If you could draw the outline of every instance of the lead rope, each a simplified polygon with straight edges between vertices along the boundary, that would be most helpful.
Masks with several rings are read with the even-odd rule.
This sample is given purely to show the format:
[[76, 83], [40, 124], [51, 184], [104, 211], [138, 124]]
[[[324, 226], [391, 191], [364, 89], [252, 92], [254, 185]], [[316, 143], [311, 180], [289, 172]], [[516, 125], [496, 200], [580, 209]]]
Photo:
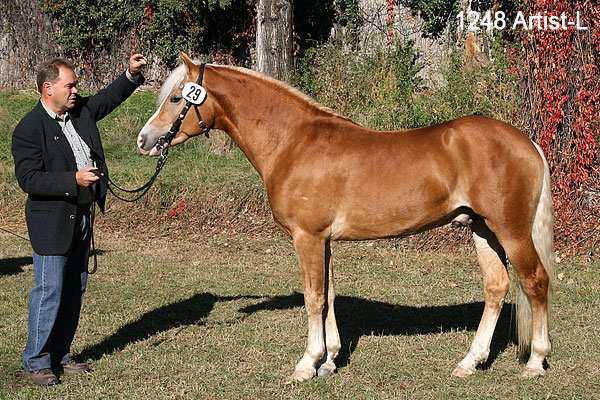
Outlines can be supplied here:
[[0, 227], [0, 230], [4, 232], [22, 239], [28, 242], [30, 240], [21, 235], [6, 229]]
[[[155, 171], [151, 178], [143, 185], [134, 189], [126, 189], [119, 186], [107, 176], [100, 174], [100, 179], [104, 180], [110, 193], [120, 200], [131, 203], [137, 201], [145, 195], [153, 185], [166, 163], [171, 142], [175, 137], [180, 128], [182, 122], [192, 105], [191, 101], [186, 101], [186, 104], [174, 122], [166, 135], [160, 137], [157, 144], [160, 149], [160, 155], [157, 161]], [[93, 202], [91, 209], [91, 217], [90, 226], [91, 238], [90, 243], [93, 260], [93, 268], [89, 270], [89, 263], [87, 270], [88, 274], [94, 274], [97, 270], [97, 254], [95, 246], [94, 233], [95, 209], [95, 202]], [[202, 134], [208, 136], [209, 129], [203, 120], [198, 106], [194, 104], [194, 107]], [[202, 86], [204, 72], [206, 63], [202, 63], [199, 70], [199, 74], [195, 82]], [[127, 198], [119, 195], [113, 188], [125, 193], [137, 193], [133, 198]]]
[[96, 207], [96, 203], [92, 202], [90, 213], [90, 247], [91, 255], [93, 259], [93, 266], [90, 271], [89, 264], [89, 255], [88, 258], [88, 263], [86, 267], [86, 270], [89, 275], [92, 275], [96, 273], [98, 266], [97, 258], [97, 254], [95, 246], [94, 231], [94, 226]]
[[[156, 165], [155, 172], [144, 185], [134, 189], [126, 189], [121, 187], [108, 177], [103, 174], [100, 174], [100, 179], [104, 180], [110, 193], [118, 199], [122, 201], [131, 203], [136, 201], [143, 197], [147, 193], [154, 183], [167, 161], [169, 147], [167, 146], [162, 149]], [[117, 190], [126, 193], [130, 193], [137, 194], [132, 198], [126, 198], [117, 193]]]

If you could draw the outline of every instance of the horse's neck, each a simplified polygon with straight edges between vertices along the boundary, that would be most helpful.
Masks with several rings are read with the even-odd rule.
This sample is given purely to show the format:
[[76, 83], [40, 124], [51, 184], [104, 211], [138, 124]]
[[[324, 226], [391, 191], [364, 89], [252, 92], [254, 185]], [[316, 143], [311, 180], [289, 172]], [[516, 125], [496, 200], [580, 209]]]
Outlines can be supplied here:
[[309, 122], [319, 114], [319, 108], [287, 89], [259, 76], [229, 68], [218, 68], [210, 75], [209, 90], [224, 112], [216, 117], [215, 126], [227, 132], [246, 155], [264, 180], [275, 166], [275, 161], [279, 155], [298, 140], [301, 140], [297, 127], [302, 126], [304, 121]]

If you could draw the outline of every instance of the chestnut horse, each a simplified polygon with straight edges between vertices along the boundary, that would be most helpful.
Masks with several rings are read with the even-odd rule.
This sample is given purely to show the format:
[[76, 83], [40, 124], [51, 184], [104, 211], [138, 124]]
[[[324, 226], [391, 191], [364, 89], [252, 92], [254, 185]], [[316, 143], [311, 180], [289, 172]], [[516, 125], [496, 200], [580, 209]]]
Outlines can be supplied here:
[[485, 302], [482, 318], [469, 351], [452, 372], [454, 376], [463, 377], [474, 373], [477, 365], [487, 360], [493, 333], [509, 286], [508, 259], [518, 278], [517, 309], [519, 352], [523, 360], [529, 357], [522, 375], [527, 377], [544, 375], [544, 361], [550, 350], [548, 327], [549, 292], [553, 257], [553, 215], [548, 166], [541, 149], [517, 129], [503, 122], [479, 116], [468, 116], [434, 126], [397, 132], [383, 132], [367, 129], [317, 104], [298, 91], [280, 82], [247, 69], [215, 65], [199, 66], [182, 52], [183, 64], [173, 71], [161, 88], [158, 109], [139, 133], [138, 145], [140, 153], [154, 155], [160, 152], [159, 138], [167, 132], [183, 108], [182, 89], [185, 82], [194, 82], [200, 77], [208, 95], [197, 111], [190, 109], [171, 144], [173, 146], [201, 133], [200, 118], [207, 126], [227, 132], [252, 163], [265, 185], [274, 220], [292, 238], [302, 272], [305, 305], [308, 316], [308, 336], [306, 348], [290, 379], [299, 381], [332, 374], [336, 369], [334, 361], [341, 347], [334, 309], [335, 292], [330, 247], [331, 240], [362, 240], [405, 236], [453, 222], [467, 224], [471, 229], [483, 278]]

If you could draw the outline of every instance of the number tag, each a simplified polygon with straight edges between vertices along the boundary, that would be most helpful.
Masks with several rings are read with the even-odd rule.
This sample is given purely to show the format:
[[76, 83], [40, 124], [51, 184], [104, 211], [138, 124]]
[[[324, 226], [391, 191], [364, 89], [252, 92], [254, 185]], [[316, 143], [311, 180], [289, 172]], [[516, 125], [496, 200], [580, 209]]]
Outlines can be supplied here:
[[182, 93], [182, 97], [193, 104], [198, 105], [202, 104], [207, 98], [207, 93], [205, 89], [200, 85], [194, 82], [187, 82], [184, 86]]

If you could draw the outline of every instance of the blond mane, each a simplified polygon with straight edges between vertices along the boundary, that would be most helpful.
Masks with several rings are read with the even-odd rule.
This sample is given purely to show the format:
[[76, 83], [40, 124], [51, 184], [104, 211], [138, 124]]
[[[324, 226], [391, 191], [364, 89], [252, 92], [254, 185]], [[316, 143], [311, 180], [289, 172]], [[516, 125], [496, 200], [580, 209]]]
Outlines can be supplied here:
[[[330, 108], [320, 104], [310, 97], [299, 90], [285, 83], [263, 74], [253, 70], [236, 66], [220, 65], [210, 65], [214, 67], [229, 69], [258, 79], [276, 87], [278, 89], [289, 94], [294, 97], [298, 98], [321, 111], [330, 115], [351, 121], [350, 119], [340, 115]], [[185, 64], [180, 64], [168, 76], [161, 87], [159, 96], [157, 102], [158, 107], [177, 85], [182, 83], [186, 76], [186, 69]], [[194, 60], [195, 65], [200, 61]]]
[[250, 69], [234, 66], [225, 66], [221, 65], [218, 67], [223, 67], [234, 70], [247, 75], [254, 77], [271, 84], [283, 91], [288, 93], [293, 96], [299, 98], [310, 105], [324, 112], [340, 118], [349, 119], [340, 115], [330, 108], [320, 104], [310, 97], [299, 90], [281, 81], [275, 79], [271, 77]]

